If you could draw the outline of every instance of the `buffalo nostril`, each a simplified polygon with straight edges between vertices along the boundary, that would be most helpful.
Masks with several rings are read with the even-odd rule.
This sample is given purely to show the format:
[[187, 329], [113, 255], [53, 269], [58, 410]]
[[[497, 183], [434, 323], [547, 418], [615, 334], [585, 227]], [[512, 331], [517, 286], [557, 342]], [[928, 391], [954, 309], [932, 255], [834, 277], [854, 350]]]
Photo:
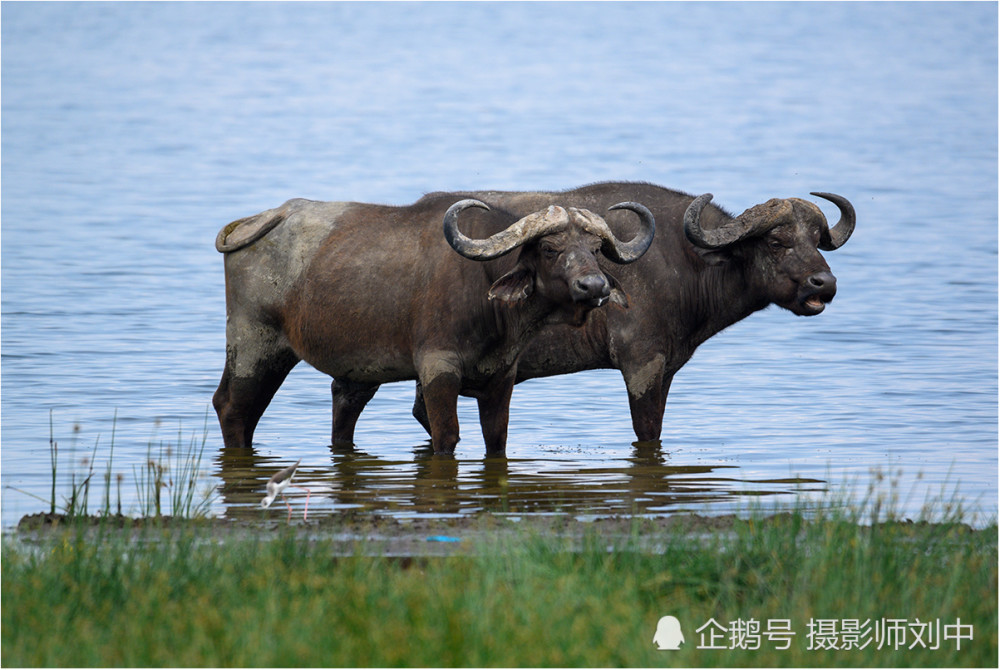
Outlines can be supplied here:
[[807, 284], [811, 287], [817, 289], [835, 289], [836, 285], [836, 278], [830, 272], [821, 272], [810, 276], [807, 280]]
[[573, 284], [576, 299], [583, 300], [598, 297], [605, 297], [610, 294], [608, 283], [604, 277], [600, 275], [588, 275], [588, 276], [577, 278]]

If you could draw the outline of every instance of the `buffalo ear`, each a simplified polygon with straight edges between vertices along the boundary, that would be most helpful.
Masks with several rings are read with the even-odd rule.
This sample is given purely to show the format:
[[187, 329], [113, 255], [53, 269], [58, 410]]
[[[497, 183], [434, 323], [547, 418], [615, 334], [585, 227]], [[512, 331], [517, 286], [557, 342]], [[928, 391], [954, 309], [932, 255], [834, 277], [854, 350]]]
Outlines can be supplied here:
[[604, 274], [610, 284], [611, 290], [609, 298], [611, 303], [619, 306], [624, 309], [628, 309], [629, 305], [628, 297], [618, 279], [611, 274], [605, 271]]
[[515, 268], [496, 281], [491, 287], [487, 297], [491, 300], [499, 300], [503, 302], [510, 303], [526, 299], [534, 291], [534, 275], [532, 271], [519, 263]]
[[693, 246], [694, 250], [705, 263], [710, 266], [718, 266], [729, 262], [732, 258], [732, 254], [728, 249], [724, 248], [711, 250]]

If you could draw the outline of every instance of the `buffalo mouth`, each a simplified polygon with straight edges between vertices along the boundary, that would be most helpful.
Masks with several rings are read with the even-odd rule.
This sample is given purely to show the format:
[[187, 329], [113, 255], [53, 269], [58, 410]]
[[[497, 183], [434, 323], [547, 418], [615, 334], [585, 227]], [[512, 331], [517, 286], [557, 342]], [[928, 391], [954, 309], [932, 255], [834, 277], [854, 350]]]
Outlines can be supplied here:
[[833, 300], [837, 290], [836, 278], [829, 271], [821, 271], [811, 275], [802, 282], [799, 287], [796, 304], [796, 309], [792, 309], [798, 314], [806, 316], [816, 315], [824, 311], [826, 305]]
[[585, 322], [591, 311], [601, 307], [609, 301], [609, 296], [598, 296], [593, 298], [577, 301], [574, 303], [574, 315], [571, 320], [571, 324], [578, 327]]
[[834, 293], [822, 292], [814, 292], [812, 293], [800, 296], [797, 302], [797, 313], [804, 316], [811, 316], [821, 314], [825, 309], [826, 305], [832, 301], [834, 297]]

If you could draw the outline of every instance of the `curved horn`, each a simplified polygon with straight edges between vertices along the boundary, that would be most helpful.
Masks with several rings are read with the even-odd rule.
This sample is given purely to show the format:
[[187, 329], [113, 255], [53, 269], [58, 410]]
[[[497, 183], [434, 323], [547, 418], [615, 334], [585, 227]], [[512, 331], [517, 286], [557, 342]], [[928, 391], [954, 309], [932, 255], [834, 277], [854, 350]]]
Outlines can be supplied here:
[[473, 257], [478, 248], [475, 240], [467, 237], [458, 230], [457, 219], [460, 212], [471, 207], [481, 208], [490, 211], [489, 206], [479, 200], [471, 199], [465, 199], [455, 203], [445, 212], [443, 227], [445, 237], [450, 246], [460, 254], [466, 257]]
[[605, 243], [602, 247], [602, 251], [608, 259], [620, 264], [628, 264], [637, 260], [649, 249], [655, 234], [655, 218], [648, 208], [637, 202], [621, 202], [608, 208], [608, 212], [621, 209], [632, 211], [640, 217], [640, 229], [633, 239], [626, 243], [620, 241], [608, 228], [609, 238], [605, 238]]
[[746, 232], [733, 219], [729, 225], [713, 230], [706, 230], [701, 227], [700, 220], [701, 212], [714, 196], [710, 192], [695, 198], [689, 205], [684, 214], [684, 232], [689, 241], [696, 246], [707, 249], [714, 249], [723, 247], [738, 241]]
[[856, 222], [856, 215], [852, 204], [845, 198], [836, 194], [820, 192], [811, 192], [811, 195], [819, 197], [834, 203], [841, 212], [841, 217], [837, 224], [822, 234], [819, 248], [823, 250], [835, 250], [847, 242], [854, 230]]
[[726, 223], [718, 228], [707, 230], [701, 226], [700, 217], [703, 209], [712, 199], [712, 194], [705, 194], [694, 199], [685, 212], [684, 221], [685, 234], [694, 245], [707, 249], [716, 249], [731, 245], [754, 234], [771, 229], [786, 220], [794, 216], [792, 205], [787, 199], [772, 199], [762, 204], [752, 207], [735, 218], [727, 217]]
[[467, 199], [455, 203], [446, 212], [443, 225], [445, 238], [453, 249], [465, 258], [480, 261], [488, 261], [504, 255], [523, 244], [567, 225], [569, 220], [568, 213], [562, 207], [552, 206], [544, 210], [530, 214], [512, 224], [508, 228], [485, 239], [473, 239], [466, 236], [458, 230], [457, 221], [459, 213], [465, 209], [475, 207], [490, 210], [489, 206], [479, 200]]

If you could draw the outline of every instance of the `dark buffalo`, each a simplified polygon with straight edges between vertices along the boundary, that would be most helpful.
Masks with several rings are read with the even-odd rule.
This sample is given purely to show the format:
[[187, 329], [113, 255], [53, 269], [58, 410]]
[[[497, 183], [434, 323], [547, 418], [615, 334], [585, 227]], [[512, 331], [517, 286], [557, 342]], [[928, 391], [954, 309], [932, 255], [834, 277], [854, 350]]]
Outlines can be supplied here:
[[[593, 310], [583, 328], [547, 327], [534, 338], [519, 362], [517, 381], [598, 368], [620, 369], [627, 387], [634, 431], [640, 441], [659, 440], [666, 400], [673, 376], [690, 358], [698, 346], [721, 330], [774, 303], [802, 317], [819, 314], [836, 294], [836, 279], [819, 251], [837, 249], [849, 239], [855, 226], [855, 211], [847, 199], [833, 194], [812, 193], [837, 205], [842, 216], [832, 230], [817, 205], [797, 198], [773, 199], [735, 217], [711, 203], [711, 194], [696, 197], [650, 184], [634, 183], [601, 183], [559, 193], [487, 192], [456, 194], [451, 197], [473, 197], [515, 213], [531, 212], [554, 202], [600, 211], [619, 199], [638, 200], [650, 207], [659, 229], [652, 247], [642, 259], [619, 273], [629, 292], [630, 310]], [[343, 383], [338, 379], [333, 382], [333, 442], [351, 443], [357, 418], [376, 388]], [[413, 414], [427, 427], [419, 386]]]
[[[404, 207], [292, 200], [276, 209], [231, 223], [220, 232], [215, 245], [225, 256], [227, 319], [226, 364], [214, 401], [226, 447], [249, 447], [258, 421], [287, 374], [301, 359], [352, 388], [376, 388], [380, 383], [418, 379], [426, 402], [426, 421], [436, 452], [452, 453], [459, 438], [456, 404], [459, 393], [477, 397], [487, 451], [501, 454], [505, 448], [510, 396], [515, 381], [518, 357], [532, 335], [546, 324], [583, 325], [588, 312], [609, 300], [625, 305], [625, 298], [615, 279], [598, 267], [598, 253], [620, 265], [637, 260], [648, 248], [654, 235], [654, 218], [638, 203], [609, 204], [608, 210], [627, 209], [640, 215], [640, 230], [628, 244], [613, 236], [605, 220], [589, 211], [546, 204], [522, 215], [452, 195], [436, 194]], [[459, 216], [469, 237], [458, 229]]]

